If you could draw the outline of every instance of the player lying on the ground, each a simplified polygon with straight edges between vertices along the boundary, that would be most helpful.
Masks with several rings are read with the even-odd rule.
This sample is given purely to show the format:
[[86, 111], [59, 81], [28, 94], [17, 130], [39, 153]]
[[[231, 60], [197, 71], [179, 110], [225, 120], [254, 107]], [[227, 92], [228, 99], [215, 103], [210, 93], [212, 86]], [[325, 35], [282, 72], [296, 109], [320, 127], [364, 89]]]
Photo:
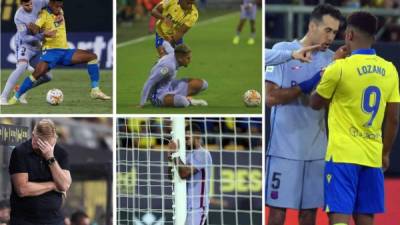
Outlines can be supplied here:
[[97, 57], [97, 55], [88, 51], [79, 49], [69, 49], [67, 43], [66, 28], [62, 10], [63, 4], [63, 0], [50, 0], [48, 7], [41, 11], [35, 24], [31, 23], [29, 29], [33, 34], [37, 34], [41, 31], [39, 30], [50, 31], [56, 30], [56, 37], [45, 37], [43, 44], [43, 54], [40, 58], [40, 60], [31, 76], [25, 78], [20, 88], [12, 99], [10, 99], [9, 104], [16, 104], [19, 100], [20, 96], [32, 88], [39, 78], [55, 67], [57, 65], [61, 65], [70, 66], [78, 64], [87, 64], [87, 67], [91, 82], [91, 92], [90, 94], [92, 98], [97, 99], [107, 100], [111, 98], [103, 93], [99, 88], [99, 67]]
[[178, 67], [186, 67], [190, 64], [192, 55], [191, 49], [183, 43], [175, 48], [174, 52], [163, 57], [153, 66], [148, 79], [144, 85], [141, 96], [140, 105], [137, 107], [143, 107], [146, 102], [150, 99], [151, 103], [155, 106], [174, 107], [186, 107], [193, 105], [206, 106], [207, 102], [200, 99], [193, 99], [191, 96], [195, 95], [207, 89], [208, 85], [207, 81], [202, 79], [190, 78], [176, 79]]
[[152, 12], [152, 16], [158, 19], [156, 25], [156, 32], [155, 45], [158, 52], [160, 58], [165, 55], [173, 52], [173, 49], [175, 46], [183, 43], [183, 37], [196, 22], [198, 19], [198, 11], [195, 5], [195, 0], [163, 0], [153, 8]]
[[[41, 42], [44, 37], [55, 37], [55, 31], [46, 31], [35, 35], [31, 35], [27, 28], [30, 23], [35, 22], [41, 9], [47, 6], [49, 0], [21, 0], [21, 7], [15, 12], [14, 20], [17, 30], [15, 37], [16, 53], [17, 62], [16, 65], [16, 69], [12, 72], [8, 78], [0, 98], [0, 105], [8, 105], [8, 96], [15, 86], [20, 76], [27, 70], [33, 73], [34, 69], [29, 64], [32, 59], [40, 55], [41, 51]], [[51, 75], [49, 71], [45, 75], [40, 77], [34, 85], [37, 86], [51, 80]], [[27, 102], [25, 94], [20, 97], [20, 102], [26, 104]]]
[[256, 25], [256, 19], [257, 7], [256, 0], [243, 0], [243, 2], [241, 6], [241, 13], [239, 23], [236, 30], [236, 35], [233, 40], [233, 44], [237, 45], [240, 41], [240, 35], [241, 33], [246, 20], [249, 20], [250, 25], [251, 29], [251, 35], [249, 39], [248, 40], [247, 44], [252, 45], [255, 43]]
[[[178, 157], [173, 158], [171, 153], [168, 158], [178, 167], [178, 172], [181, 179], [186, 179], [187, 193], [187, 213], [185, 225], [204, 225], [206, 220], [209, 208], [209, 194], [211, 179], [210, 181], [211, 176], [212, 158], [210, 152], [201, 146], [201, 128], [196, 124], [192, 124], [186, 127], [186, 164]], [[176, 151], [178, 145], [173, 141], [171, 141], [169, 146], [172, 151]]]
[[283, 50], [265, 49], [265, 62], [266, 66], [272, 66], [284, 63], [292, 59], [299, 60], [302, 62], [306, 62], [308, 63], [312, 62], [311, 52], [318, 50], [321, 46], [318, 44], [311, 46], [303, 47], [299, 49], [294, 51], [288, 50]]
[[325, 185], [325, 210], [329, 215], [330, 224], [348, 225], [352, 216], [357, 225], [373, 225], [374, 214], [384, 212], [384, 180], [383, 171], [389, 167], [389, 155], [398, 130], [399, 122], [399, 105], [400, 101], [398, 72], [393, 64], [376, 55], [375, 50], [371, 48], [374, 42], [374, 38], [378, 28], [377, 18], [368, 12], [354, 12], [348, 18], [345, 39], [346, 45], [351, 54], [348, 58], [337, 60], [327, 67], [316, 90], [312, 95], [310, 103], [311, 107], [317, 110], [329, 106], [328, 120], [329, 134], [326, 157], [324, 187]]

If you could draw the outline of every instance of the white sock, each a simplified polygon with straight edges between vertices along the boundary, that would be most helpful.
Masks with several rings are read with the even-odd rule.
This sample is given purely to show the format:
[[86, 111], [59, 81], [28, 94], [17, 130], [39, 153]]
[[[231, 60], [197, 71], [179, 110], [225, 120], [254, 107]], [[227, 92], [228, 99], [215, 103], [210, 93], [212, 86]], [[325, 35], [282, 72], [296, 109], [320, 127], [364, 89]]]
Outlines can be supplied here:
[[16, 64], [16, 69], [12, 72], [7, 80], [6, 84], [2, 93], [1, 96], [2, 99], [7, 99], [10, 93], [16, 85], [19, 78], [25, 71], [27, 69], [28, 65], [26, 62], [20, 62]]

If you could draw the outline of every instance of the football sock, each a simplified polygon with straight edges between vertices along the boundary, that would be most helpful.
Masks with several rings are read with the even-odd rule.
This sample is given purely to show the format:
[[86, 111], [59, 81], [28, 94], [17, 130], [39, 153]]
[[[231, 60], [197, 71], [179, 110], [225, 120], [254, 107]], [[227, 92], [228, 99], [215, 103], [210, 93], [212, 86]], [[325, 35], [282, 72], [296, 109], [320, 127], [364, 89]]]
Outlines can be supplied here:
[[202, 91], [206, 90], [208, 87], [208, 82], [207, 81], [203, 79], [203, 82], [201, 90]]
[[28, 65], [26, 62], [20, 62], [16, 64], [16, 69], [12, 72], [7, 80], [6, 84], [3, 91], [1, 95], [1, 98], [6, 99], [8, 98], [8, 96], [14, 87], [16, 85], [19, 78], [25, 71], [27, 69]]
[[23, 82], [18, 91], [16, 92], [15, 96], [18, 100], [20, 96], [29, 90], [33, 87], [33, 83], [37, 80], [31, 75], [27, 77], [26, 77]]
[[91, 87], [94, 88], [98, 87], [99, 85], [99, 67], [97, 59], [96, 59], [89, 62], [88, 61], [87, 68], [90, 78], [91, 82]]

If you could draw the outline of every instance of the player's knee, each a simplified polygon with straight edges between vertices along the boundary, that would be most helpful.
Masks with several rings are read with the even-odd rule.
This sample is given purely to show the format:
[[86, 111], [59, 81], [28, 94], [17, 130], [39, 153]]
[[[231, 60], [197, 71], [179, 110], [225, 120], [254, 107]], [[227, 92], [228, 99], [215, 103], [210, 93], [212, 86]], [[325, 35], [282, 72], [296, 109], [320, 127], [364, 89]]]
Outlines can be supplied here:
[[186, 97], [181, 95], [175, 95], [174, 98], [174, 106], [177, 107], [187, 107], [191, 104], [190, 103]]
[[88, 64], [97, 64], [98, 60], [98, 58], [96, 54], [94, 53], [90, 53], [89, 61]]
[[25, 61], [18, 61], [16, 65], [17, 69], [21, 69], [26, 70], [28, 67], [28, 62], [24, 60]]
[[203, 91], [207, 89], [208, 89], [208, 82], [207, 81], [203, 79], [202, 82], [201, 92], [202, 91]]

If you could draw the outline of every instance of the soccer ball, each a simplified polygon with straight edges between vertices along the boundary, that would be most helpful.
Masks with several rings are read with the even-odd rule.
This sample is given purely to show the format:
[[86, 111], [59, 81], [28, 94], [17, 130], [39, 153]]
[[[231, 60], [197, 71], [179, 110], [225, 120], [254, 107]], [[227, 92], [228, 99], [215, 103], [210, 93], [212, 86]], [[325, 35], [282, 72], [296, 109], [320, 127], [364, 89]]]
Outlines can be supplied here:
[[57, 89], [52, 89], [48, 91], [46, 98], [46, 100], [49, 104], [54, 105], [58, 105], [62, 103], [63, 101], [63, 94], [61, 90]]
[[243, 100], [246, 106], [248, 106], [252, 107], [260, 105], [261, 101], [261, 96], [259, 92], [255, 90], [248, 90], [244, 93], [243, 98]]

